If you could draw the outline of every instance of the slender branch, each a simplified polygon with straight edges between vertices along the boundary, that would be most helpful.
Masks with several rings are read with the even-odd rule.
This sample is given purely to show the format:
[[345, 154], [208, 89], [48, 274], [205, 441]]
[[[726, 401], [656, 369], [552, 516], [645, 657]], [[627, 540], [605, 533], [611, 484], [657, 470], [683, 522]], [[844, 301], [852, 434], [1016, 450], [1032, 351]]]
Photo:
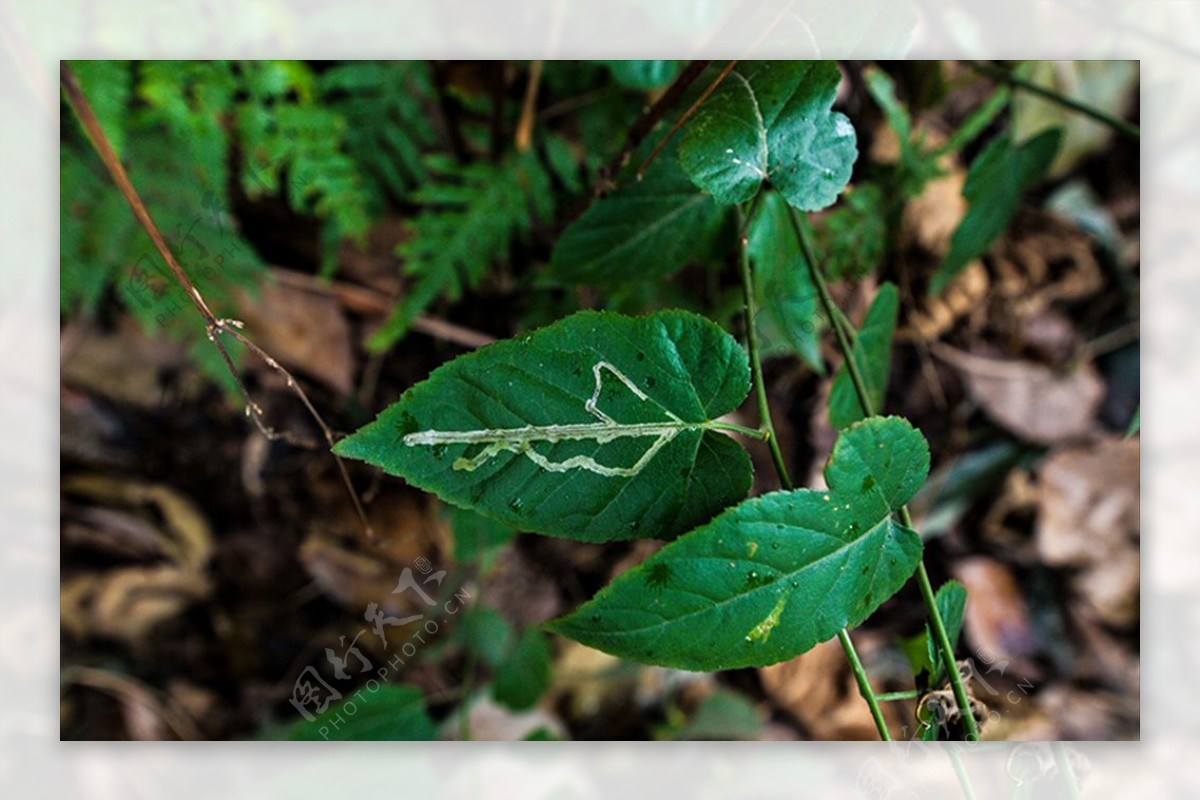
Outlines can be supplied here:
[[950, 746], [949, 752], [949, 757], [961, 787], [962, 787], [965, 799], [969, 801], [973, 801], [976, 797], [971, 780], [962, 759], [960, 751], [962, 746], [956, 745]]
[[597, 197], [615, 189], [615, 177], [628, 162], [631, 156], [645, 138], [657, 125], [665, 114], [678, 100], [710, 63], [708, 60], [694, 60], [689, 63], [662, 96], [646, 110], [630, 129], [622, 149], [609, 164], [600, 170], [595, 191]]
[[891, 741], [891, 737], [878, 700], [871, 687], [869, 679], [846, 629], [842, 628], [838, 633], [838, 638], [849, 662], [861, 695], [867, 703], [876, 726], [883, 741]]
[[738, 62], [734, 60], [729, 62], [722, 71], [676, 122], [663, 138], [657, 144], [638, 169], [638, 177], [641, 178], [650, 164], [673, 137], [678, 130], [689, 120], [699, 107], [724, 80], [733, 69]]
[[[252, 399], [232, 358], [220, 335], [229, 335], [258, 356], [285, 379], [287, 386], [295, 392], [317, 424], [331, 449], [335, 441], [332, 432], [293, 376], [275, 360], [240, 332], [241, 321], [216, 318], [198, 290], [174, 257], [145, 205], [136, 191], [73, 73], [64, 61], [60, 67], [60, 81], [68, 101], [109, 173], [140, 224], [192, 304], [203, 318], [206, 334], [213, 343], [246, 402], [246, 412], [264, 436], [271, 440], [299, 441], [285, 433], [281, 433], [266, 424], [261, 407]], [[359, 498], [354, 489], [343, 461], [336, 454], [332, 454], [365, 533], [370, 538], [374, 536]]]
[[756, 313], [753, 286], [753, 277], [750, 268], [745, 227], [749, 223], [747, 218], [737, 206], [739, 241], [739, 260], [746, 316], [747, 336], [753, 383], [760, 415], [760, 423], [766, 434], [766, 438], [780, 482], [784, 489], [791, 490], [793, 486], [780, 448], [771, 417], [764, 383], [755, 322]]
[[769, 436], [767, 432], [761, 429], [754, 429], [736, 424], [719, 421], [713, 421], [707, 426], [714, 430], [724, 430], [761, 440], [767, 440]]
[[[819, 268], [810, 234], [794, 208], [790, 216], [792, 224], [811, 277], [834, 330], [861, 407], [867, 417], [875, 413], [850, 344], [846, 321], [833, 302], [822, 272]], [[927, 611], [937, 647], [945, 664], [964, 723], [968, 740], [979, 740], [978, 726], [972, 711], [962, 676], [958, 669], [954, 654], [942, 617], [935, 601], [935, 596], [923, 559], [918, 564], [916, 576]], [[913, 523], [906, 505], [902, 505], [898, 511], [902, 524], [912, 530]]]
[[[755, 324], [755, 310], [753, 276], [749, 262], [747, 232], [752, 213], [757, 207], [757, 201], [761, 191], [756, 197], [749, 214], [743, 215], [740, 206], [736, 206], [740, 271], [746, 312], [746, 327], [753, 382], [759, 409], [762, 430], [767, 441], [781, 486], [790, 491], [793, 487], [773, 425], [763, 377]], [[842, 628], [838, 633], [838, 639], [857, 681], [860, 693], [867, 704], [882, 740], [888, 741], [892, 739], [878, 702], [854, 645], [846, 629]]]
[[1006, 69], [983, 62], [967, 60], [965, 64], [980, 73], [996, 81], [1038, 96], [1086, 116], [1114, 129], [1123, 135], [1136, 140], [1140, 140], [1140, 130], [1139, 126], [1111, 115], [1077, 100], [1023, 78]]

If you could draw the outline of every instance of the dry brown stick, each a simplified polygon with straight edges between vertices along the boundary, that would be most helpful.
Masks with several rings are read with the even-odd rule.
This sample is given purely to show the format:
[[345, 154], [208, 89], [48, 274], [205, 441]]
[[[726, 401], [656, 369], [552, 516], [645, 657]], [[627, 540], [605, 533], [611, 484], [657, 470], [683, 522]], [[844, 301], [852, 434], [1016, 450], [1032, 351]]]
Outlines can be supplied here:
[[[364, 314], [385, 314], [395, 305], [395, 298], [377, 290], [344, 282], [322, 280], [311, 275], [276, 267], [272, 271], [273, 276], [280, 282], [306, 291], [333, 297], [349, 310]], [[493, 336], [429, 315], [419, 315], [411, 326], [413, 331], [469, 349], [475, 349], [496, 341]]]
[[[331, 449], [335, 442], [332, 431], [312, 404], [294, 377], [278, 363], [239, 331], [242, 325], [240, 321], [216, 318], [195, 286], [173, 256], [146, 207], [137, 193], [97, 119], [73, 72], [63, 61], [60, 67], [60, 80], [68, 101], [85, 130], [102, 161], [142, 227], [204, 321], [207, 336], [215, 345], [247, 404], [247, 414], [265, 437], [296, 442], [290, 435], [279, 433], [265, 423], [261, 407], [252, 399], [220, 335], [228, 334], [257, 355], [282, 375], [288, 385], [298, 396], [321, 430]], [[332, 454], [368, 539], [374, 536], [361, 502], [354, 490], [342, 458]]]
[[529, 150], [532, 140], [538, 92], [544, 63], [542, 60], [532, 60], [530, 67], [521, 113], [516, 130], [515, 139], [515, 146], [518, 152], [524, 153]]
[[640, 180], [650, 164], [684, 124], [689, 120], [699, 107], [724, 80], [736, 65], [737, 59], [729, 62], [723, 70], [686, 111], [658, 143], [638, 169], [637, 175]]

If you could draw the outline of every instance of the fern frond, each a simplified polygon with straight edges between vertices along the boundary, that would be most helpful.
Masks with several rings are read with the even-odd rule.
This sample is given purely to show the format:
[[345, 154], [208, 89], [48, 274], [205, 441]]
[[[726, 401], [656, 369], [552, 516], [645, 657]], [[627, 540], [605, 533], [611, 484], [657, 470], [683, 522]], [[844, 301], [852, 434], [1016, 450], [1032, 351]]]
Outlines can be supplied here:
[[459, 300], [465, 288], [476, 287], [492, 264], [507, 257], [513, 244], [529, 234], [535, 222], [549, 220], [554, 208], [550, 177], [534, 151], [511, 155], [501, 163], [480, 162], [459, 166], [446, 156], [430, 157], [425, 164], [433, 177], [413, 195], [425, 207], [409, 225], [411, 237], [397, 248], [397, 255], [404, 261], [404, 272], [411, 278], [406, 296], [368, 344], [373, 350], [384, 350], [401, 338], [415, 319], [437, 299]]

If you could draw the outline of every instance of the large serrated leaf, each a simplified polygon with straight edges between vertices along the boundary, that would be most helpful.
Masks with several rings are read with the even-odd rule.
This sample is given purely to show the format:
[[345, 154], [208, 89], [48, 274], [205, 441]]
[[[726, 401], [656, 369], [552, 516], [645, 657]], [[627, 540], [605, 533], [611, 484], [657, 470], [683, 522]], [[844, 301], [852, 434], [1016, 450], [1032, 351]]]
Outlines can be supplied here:
[[857, 625], [903, 585], [916, 568], [922, 551], [919, 534], [893, 521], [892, 514], [919, 489], [929, 469], [929, 453], [924, 438], [902, 418], [874, 416], [846, 430], [838, 440], [824, 474], [830, 489], [777, 492], [746, 501], [666, 547], [616, 580], [575, 612], [548, 625], [550, 629], [597, 649], [636, 661], [702, 671], [769, 665], [789, 659], [836, 634], [842, 628]]
[[[890, 370], [892, 341], [898, 315], [899, 297], [895, 284], [885, 283], [880, 288], [868, 311], [851, 349], [851, 354], [863, 380], [872, 411], [882, 409]], [[847, 366], [844, 362], [836, 373], [829, 397], [829, 420], [835, 430], [843, 429], [867, 416], [863, 408]]]
[[688, 264], [711, 255], [727, 211], [697, 189], [680, 169], [677, 161], [665, 155], [653, 163], [642, 180], [626, 182], [611, 194], [597, 201], [575, 222], [565, 230], [554, 248], [548, 272], [549, 279], [575, 283], [613, 284], [633, 280], [655, 280], [665, 277]]
[[765, 181], [771, 183], [792, 206], [809, 212], [831, 205], [849, 180], [857, 152], [853, 127], [844, 115], [831, 111], [840, 75], [834, 61], [766, 61], [740, 63], [700, 107], [686, 129], [679, 147], [680, 162], [692, 180], [721, 203], [741, 203], [753, 197]]
[[687, 312], [669, 311], [638, 318], [603, 312], [581, 312], [521, 338], [496, 343], [442, 365], [361, 430], [336, 445], [335, 453], [372, 463], [453, 504], [472, 509], [523, 530], [593, 542], [645, 537], [670, 539], [702, 523], [745, 496], [752, 476], [749, 458], [739, 445], [714, 429], [715, 419], [739, 407], [749, 390], [748, 356], [731, 336], [707, 319]]

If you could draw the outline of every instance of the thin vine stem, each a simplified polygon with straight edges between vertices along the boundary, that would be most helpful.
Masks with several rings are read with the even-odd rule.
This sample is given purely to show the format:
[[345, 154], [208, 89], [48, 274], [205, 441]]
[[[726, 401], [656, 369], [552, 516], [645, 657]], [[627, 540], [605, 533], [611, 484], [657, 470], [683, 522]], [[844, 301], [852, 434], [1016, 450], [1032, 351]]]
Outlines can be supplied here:
[[1123, 135], [1136, 140], [1140, 140], [1140, 129], [1137, 125], [1118, 118], [1075, 99], [1022, 78], [998, 66], [978, 61], [965, 61], [967, 65], [978, 72], [996, 81], [1038, 96], [1081, 114], [1110, 127]]
[[[752, 379], [760, 413], [761, 427], [770, 450], [781, 486], [788, 491], [794, 488], [773, 426], [763, 376], [756, 331], [753, 275], [749, 263], [747, 231], [751, 215], [756, 208], [761, 193], [754, 198], [749, 214], [744, 214], [740, 206], [736, 206], [740, 273], [745, 303], [747, 335], [752, 374]], [[872, 688], [868, 677], [847, 630], [843, 628], [838, 631], [838, 639], [853, 672], [861, 695], [867, 704], [881, 739], [888, 742], [892, 739], [877, 698]]]
[[[252, 352], [283, 377], [288, 387], [296, 394], [319, 428], [328, 446], [332, 448], [335, 442], [333, 433], [292, 374], [240, 332], [242, 325], [240, 321], [216, 317], [188, 275], [178, 263], [128, 176], [95, 114], [75, 75], [64, 61], [60, 66], [60, 82], [66, 98], [110, 176], [138, 221], [189, 300], [201, 316], [207, 337], [213, 343], [246, 403], [246, 413], [265, 438], [308, 447], [312, 445], [288, 433], [278, 431], [266, 423], [262, 409], [252, 398], [221, 336], [230, 336]], [[360, 499], [354, 488], [343, 459], [331, 453], [366, 537], [372, 540], [374, 533]]]
[[[854, 358], [844, 317], [840, 314], [829, 293], [827, 284], [818, 263], [809, 231], [797, 212], [793, 208], [790, 215], [792, 225], [813, 282], [817, 289], [820, 300], [833, 328], [864, 416], [871, 416], [875, 413], [860, 370]], [[946, 666], [957, 704], [961, 712], [968, 740], [978, 740], [979, 734], [962, 676], [959, 670], [944, 622], [936, 604], [934, 592], [922, 557], [918, 563], [916, 577], [929, 618], [936, 645]], [[898, 511], [901, 523], [912, 530], [913, 524], [907, 505], [902, 505]]]

